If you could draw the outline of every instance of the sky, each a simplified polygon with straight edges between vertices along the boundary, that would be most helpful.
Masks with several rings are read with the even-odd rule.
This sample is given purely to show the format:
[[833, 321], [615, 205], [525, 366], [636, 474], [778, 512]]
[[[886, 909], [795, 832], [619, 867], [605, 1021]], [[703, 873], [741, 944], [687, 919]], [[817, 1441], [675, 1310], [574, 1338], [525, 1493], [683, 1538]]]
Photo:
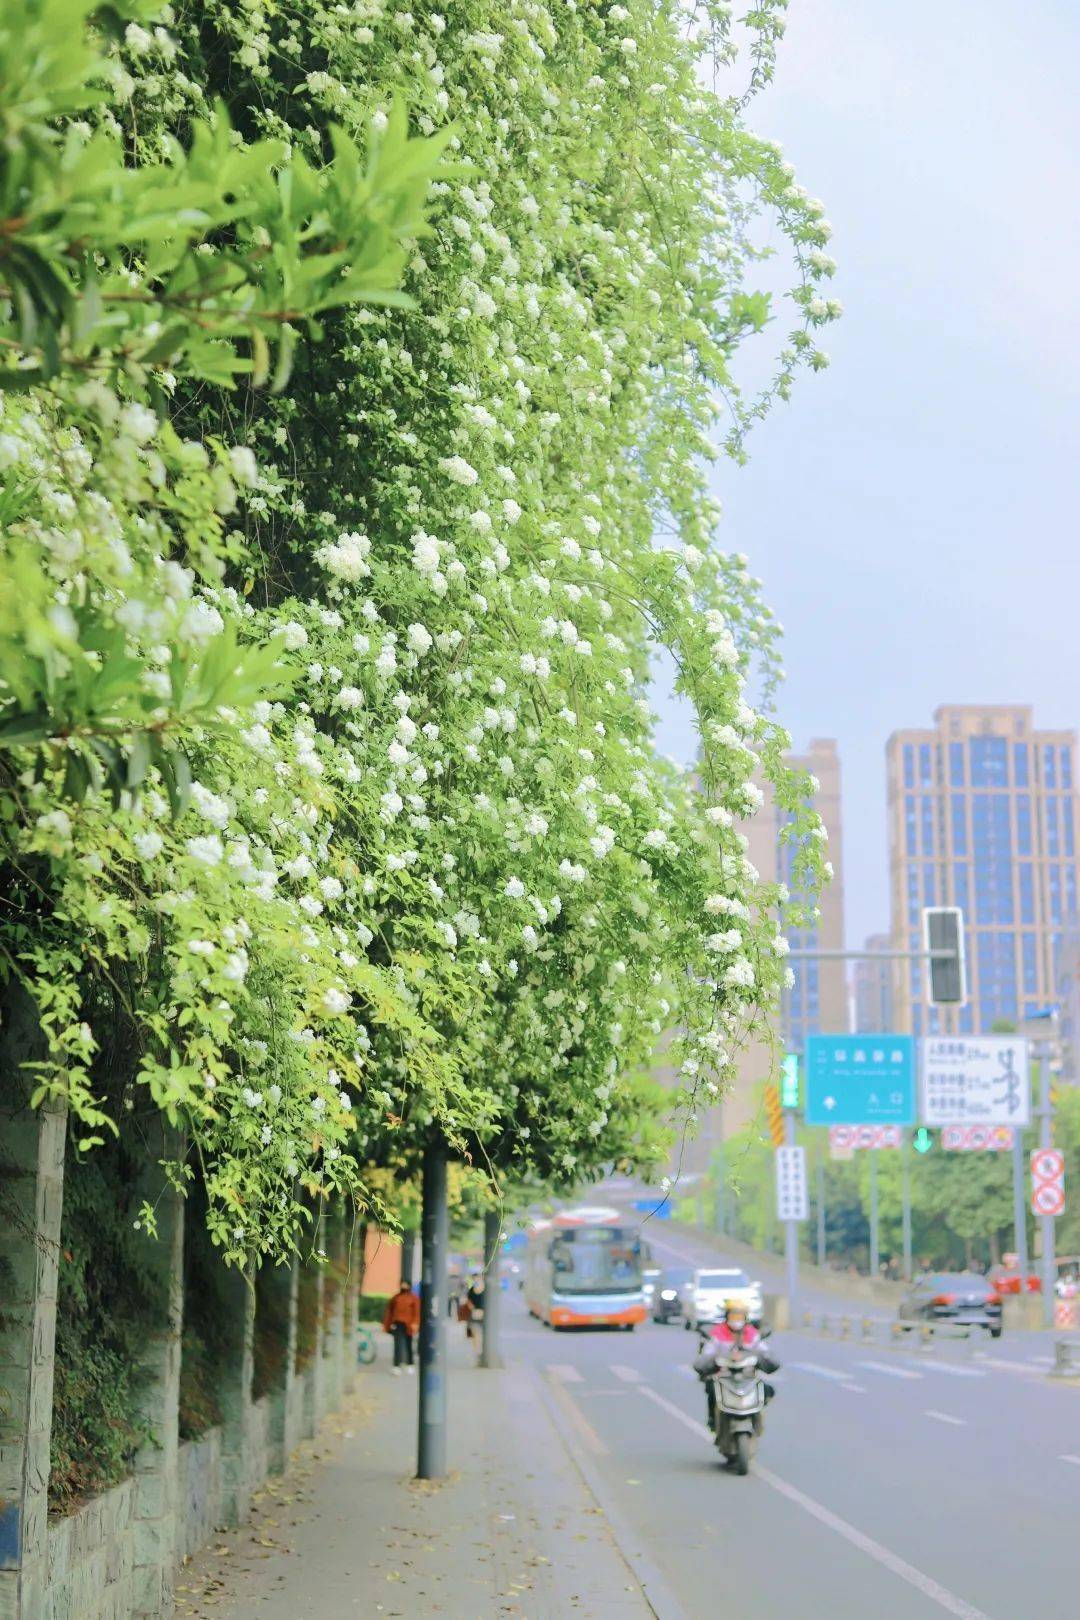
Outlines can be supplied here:
[[[723, 544], [746, 553], [786, 631], [779, 715], [800, 750], [815, 736], [838, 738], [844, 779], [844, 866], [848, 943], [889, 927], [883, 747], [892, 729], [929, 725], [938, 703], [1032, 703], [1038, 725], [1080, 726], [1080, 555], [1077, 544], [1080, 307], [1078, 303], [1080, 158], [1075, 71], [1080, 55], [1080, 10], [1069, 0], [792, 0], [775, 81], [750, 110], [756, 132], [780, 141], [802, 184], [826, 203], [839, 270], [828, 290], [844, 302], [844, 318], [824, 333], [831, 369], [801, 378], [790, 403], [778, 407], [752, 434], [748, 467], [719, 466], [714, 483], [725, 509]], [[661, 745], [682, 760], [694, 755], [689, 717], [673, 699], [662, 701]]]

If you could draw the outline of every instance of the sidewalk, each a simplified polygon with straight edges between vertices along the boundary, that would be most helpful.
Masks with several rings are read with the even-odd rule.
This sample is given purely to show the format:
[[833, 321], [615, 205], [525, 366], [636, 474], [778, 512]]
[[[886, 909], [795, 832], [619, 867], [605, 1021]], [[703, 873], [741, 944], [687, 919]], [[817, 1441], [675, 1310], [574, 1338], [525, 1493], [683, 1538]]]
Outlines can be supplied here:
[[288, 1473], [259, 1495], [253, 1517], [244, 1527], [224, 1533], [178, 1575], [176, 1614], [184, 1620], [349, 1620], [356, 1615], [474, 1620], [501, 1616], [553, 1620], [578, 1613], [585, 1620], [646, 1620], [654, 1614], [552, 1419], [536, 1373], [519, 1363], [499, 1372], [478, 1370], [465, 1346], [452, 1334], [449, 1387], [451, 1477], [437, 1485], [415, 1480], [417, 1378], [391, 1378], [384, 1344], [375, 1366], [360, 1371], [356, 1393], [344, 1411], [325, 1425], [317, 1440], [300, 1448]]

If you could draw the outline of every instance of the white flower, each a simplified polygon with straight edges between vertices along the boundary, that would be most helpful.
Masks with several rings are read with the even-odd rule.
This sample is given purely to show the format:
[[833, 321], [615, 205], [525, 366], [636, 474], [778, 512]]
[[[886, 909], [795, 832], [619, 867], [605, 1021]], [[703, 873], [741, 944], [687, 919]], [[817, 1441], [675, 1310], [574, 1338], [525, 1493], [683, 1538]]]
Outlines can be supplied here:
[[308, 644], [308, 633], [303, 625], [295, 621], [291, 621], [281, 628], [282, 639], [286, 648], [293, 651], [301, 649]]
[[337, 542], [322, 546], [316, 553], [317, 560], [334, 576], [354, 583], [360, 579], [369, 575], [371, 571], [366, 560], [370, 552], [371, 542], [367, 536], [357, 532], [348, 532], [340, 535]]
[[504, 517], [508, 523], [515, 524], [520, 518], [522, 514], [522, 509], [518, 503], [511, 498], [505, 498], [502, 503], [502, 509]]
[[234, 951], [228, 955], [221, 970], [223, 978], [235, 982], [243, 982], [248, 971], [249, 961], [247, 953], [242, 948]]
[[133, 403], [124, 407], [120, 414], [119, 424], [121, 431], [141, 445], [146, 443], [156, 435], [160, 424], [154, 411], [143, 405]]
[[52, 833], [65, 842], [69, 840], [72, 832], [72, 825], [69, 815], [62, 809], [57, 809], [37, 817], [36, 824], [37, 828], [46, 833]]
[[408, 628], [406, 639], [411, 650], [422, 656], [429, 650], [432, 644], [432, 635], [422, 623], [411, 623]]
[[215, 834], [189, 838], [186, 843], [187, 852], [194, 860], [211, 867], [219, 865], [224, 857], [224, 848], [220, 839]]
[[723, 980], [724, 984], [729, 987], [749, 989], [753, 987], [755, 980], [754, 970], [750, 962], [744, 958], [739, 958], [725, 969]]
[[739, 929], [733, 929], [712, 934], [705, 940], [706, 948], [716, 953], [728, 953], [741, 949], [743, 942], [743, 937]]
[[330, 987], [323, 993], [322, 1002], [324, 1010], [330, 1015], [340, 1015], [345, 1013], [351, 1004], [352, 997], [348, 991], [337, 987]]
[[507, 882], [504, 887], [504, 893], [508, 898], [515, 899], [523, 898], [526, 892], [524, 884], [520, 878], [513, 876]]
[[214, 953], [215, 947], [213, 943], [209, 941], [197, 939], [188, 940], [187, 947], [188, 951], [193, 954], [208, 957]]
[[781, 957], [787, 956], [790, 952], [790, 943], [783, 935], [776, 935], [772, 943], [772, 948], [776, 956]]
[[233, 446], [228, 453], [228, 459], [230, 470], [237, 483], [246, 486], [255, 485], [258, 479], [258, 465], [254, 454], [249, 448], [242, 446]]
[[154, 830], [134, 836], [133, 844], [137, 854], [142, 860], [150, 861], [156, 858], [161, 852], [164, 842], [160, 834]]
[[144, 55], [153, 49], [153, 39], [149, 32], [134, 22], [126, 26], [124, 38], [126, 47], [135, 55]]
[[653, 829], [644, 834], [643, 843], [646, 848], [657, 849], [664, 847], [668, 841], [668, 834], [662, 829]]
[[479, 473], [460, 455], [447, 458], [441, 458], [438, 464], [439, 470], [445, 473], [452, 481], [465, 486], [472, 486], [478, 481]]

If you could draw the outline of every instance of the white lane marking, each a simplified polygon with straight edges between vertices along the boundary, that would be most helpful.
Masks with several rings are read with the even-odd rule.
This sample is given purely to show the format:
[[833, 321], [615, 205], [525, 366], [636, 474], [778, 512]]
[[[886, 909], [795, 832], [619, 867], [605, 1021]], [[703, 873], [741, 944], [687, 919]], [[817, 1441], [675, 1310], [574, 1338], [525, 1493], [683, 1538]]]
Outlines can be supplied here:
[[925, 1409], [924, 1415], [943, 1423], [955, 1426], [965, 1426], [965, 1421], [946, 1413], [933, 1409]]
[[868, 1392], [865, 1387], [853, 1381], [846, 1380], [839, 1386], [850, 1392], [864, 1394]]
[[917, 1371], [876, 1361], [862, 1360], [857, 1363], [858, 1366], [896, 1378], [907, 1380], [914, 1380], [921, 1379], [923, 1375], [921, 1371]]
[[[762, 1482], [789, 1500], [895, 1575], [904, 1580], [959, 1620], [990, 1620], [986, 1613], [970, 1604], [826, 1507], [768, 1469], [756, 1463], [753, 1471]], [[711, 1442], [712, 1436], [705, 1425], [693, 1419], [679, 1407], [650, 1388], [642, 1385], [641, 1393], [652, 1400], [694, 1433]]]
[[546, 1370], [550, 1377], [562, 1383], [578, 1383], [583, 1381], [583, 1376], [577, 1368], [569, 1364], [548, 1364]]
[[1080, 1456], [1072, 1454], [1061, 1454], [1058, 1460], [1080, 1467]]
[[992, 1355], [988, 1352], [976, 1352], [976, 1358], [983, 1362], [987, 1368], [1025, 1374], [1029, 1376], [1035, 1375], [1042, 1376], [1043, 1368], [1041, 1364], [1008, 1359]]
[[635, 1368], [623, 1365], [613, 1364], [611, 1370], [615, 1376], [623, 1382], [631, 1384], [637, 1384], [643, 1382], [642, 1374]]
[[928, 1359], [925, 1365], [925, 1370], [940, 1372], [956, 1377], [981, 1379], [987, 1376], [985, 1371], [966, 1367], [944, 1361], [937, 1361]]
[[697, 1375], [692, 1367], [684, 1363], [677, 1363], [674, 1370], [685, 1376], [696, 1379]]
[[795, 1369], [808, 1372], [820, 1377], [839, 1383], [848, 1382], [848, 1376], [845, 1372], [810, 1362], [800, 1361], [792, 1361], [786, 1364]]

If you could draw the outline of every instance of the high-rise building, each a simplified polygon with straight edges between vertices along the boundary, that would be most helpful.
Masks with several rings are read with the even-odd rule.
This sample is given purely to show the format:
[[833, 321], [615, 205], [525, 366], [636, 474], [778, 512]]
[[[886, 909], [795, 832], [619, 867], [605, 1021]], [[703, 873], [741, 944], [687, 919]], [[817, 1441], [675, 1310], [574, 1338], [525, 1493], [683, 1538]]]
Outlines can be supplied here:
[[893, 977], [896, 1028], [913, 1034], [987, 1032], [996, 1020], [1016, 1021], [1039, 1012], [1055, 1000], [1059, 957], [1066, 928], [1077, 912], [1078, 851], [1080, 840], [1076, 793], [1077, 740], [1075, 731], [1035, 729], [1030, 705], [957, 705], [938, 708], [933, 729], [896, 731], [887, 742], [888, 818], [892, 938], [894, 949], [921, 949], [924, 906], [958, 906], [964, 912], [969, 1000], [959, 1010], [930, 1007], [924, 963], [899, 963]]
[[886, 957], [876, 960], [877, 955], [892, 950], [892, 938], [886, 934], [876, 934], [867, 937], [863, 948], [868, 956], [856, 960], [853, 980], [855, 1033], [884, 1033], [894, 1030], [893, 993], [893, 969], [896, 965]]

